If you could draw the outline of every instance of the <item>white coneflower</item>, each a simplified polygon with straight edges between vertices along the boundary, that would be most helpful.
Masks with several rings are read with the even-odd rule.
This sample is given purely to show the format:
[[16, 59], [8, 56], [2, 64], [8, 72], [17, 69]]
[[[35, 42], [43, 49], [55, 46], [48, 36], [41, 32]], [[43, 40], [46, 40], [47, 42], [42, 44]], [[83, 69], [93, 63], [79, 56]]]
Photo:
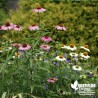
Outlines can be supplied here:
[[7, 43], [5, 42], [0, 43], [3, 44], [3, 45]]
[[66, 95], [71, 95], [71, 92], [66, 92]]
[[12, 47], [8, 47], [8, 50], [12, 50]]
[[72, 67], [72, 69], [77, 71], [81, 71], [82, 69], [80, 66], [76, 65]]
[[9, 62], [8, 62], [9, 65], [13, 63]]
[[82, 52], [84, 53], [80, 53], [80, 56], [85, 59], [89, 59], [90, 57], [88, 54], [88, 52]]
[[7, 51], [12, 50], [12, 47], [6, 47], [8, 48], [4, 51]]
[[78, 57], [78, 54], [73, 52], [69, 54], [71, 57]]
[[22, 52], [16, 52], [15, 55], [15, 57], [20, 58], [22, 54], [20, 53]]
[[85, 46], [81, 46], [80, 48], [85, 50], [86, 51], [90, 52], [89, 48], [88, 50], [88, 45], [83, 45]]
[[61, 48], [64, 49], [68, 49], [68, 46], [64, 45], [66, 44], [61, 44]]
[[54, 59], [60, 61], [65, 61], [66, 60], [64, 56], [58, 56]]
[[57, 92], [59, 93], [57, 94], [64, 95], [66, 94], [64, 90], [59, 89]]
[[73, 51], [74, 51], [78, 48], [73, 44], [70, 44], [67, 49]]
[[80, 78], [84, 79], [88, 76], [85, 75], [80, 75]]
[[14, 54], [13, 58], [19, 58], [23, 55], [22, 54], [21, 52], [15, 52], [15, 56]]
[[0, 50], [0, 54], [1, 53], [4, 51]]

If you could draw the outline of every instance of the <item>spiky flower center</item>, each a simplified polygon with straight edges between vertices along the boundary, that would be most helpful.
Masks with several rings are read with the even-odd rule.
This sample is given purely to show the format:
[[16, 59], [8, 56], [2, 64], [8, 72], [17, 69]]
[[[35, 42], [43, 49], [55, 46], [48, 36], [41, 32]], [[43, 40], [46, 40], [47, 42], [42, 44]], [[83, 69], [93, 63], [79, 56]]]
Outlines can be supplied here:
[[73, 44], [68, 45], [72, 48], [76, 45]]
[[17, 44], [15, 46], [16, 48], [20, 48], [18, 47], [21, 45]]
[[55, 78], [50, 78], [50, 80], [58, 81], [57, 80], [59, 79]]
[[59, 26], [64, 27], [64, 24], [62, 23], [60, 24], [59, 25]]
[[48, 39], [48, 37], [46, 36], [43, 38]]
[[41, 6], [38, 6], [36, 7], [38, 10], [42, 8]]
[[36, 26], [36, 24], [32, 24], [32, 26]]
[[59, 56], [60, 59], [64, 58], [64, 56]]
[[49, 79], [52, 80], [54, 80], [54, 78]]
[[86, 48], [88, 48], [88, 45], [83, 46]]
[[62, 44], [60, 45], [63, 47], [66, 45]]
[[19, 28], [21, 26], [18, 25], [15, 27]]
[[80, 67], [77, 65], [74, 67], [78, 69]]
[[77, 54], [73, 53], [71, 54], [74, 56]]
[[47, 48], [47, 46], [45, 45], [42, 47]]
[[25, 47], [23, 48], [27, 47], [27, 44], [23, 44], [22, 47]]
[[11, 25], [10, 24], [8, 21], [6, 24], [7, 27]]
[[60, 90], [61, 95], [63, 92], [63, 90]]
[[88, 54], [88, 52], [84, 52], [83, 55], [87, 56]]

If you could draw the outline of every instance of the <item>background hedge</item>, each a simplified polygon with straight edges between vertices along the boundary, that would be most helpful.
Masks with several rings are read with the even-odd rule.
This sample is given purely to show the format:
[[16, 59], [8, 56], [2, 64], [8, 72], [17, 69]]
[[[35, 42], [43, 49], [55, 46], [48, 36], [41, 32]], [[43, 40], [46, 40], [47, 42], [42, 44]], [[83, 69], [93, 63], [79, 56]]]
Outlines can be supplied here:
[[[26, 40], [27, 37], [28, 39], [30, 35], [30, 31], [28, 30], [28, 26], [34, 23], [35, 23], [41, 27], [42, 28], [42, 32], [50, 32], [49, 35], [55, 40], [57, 40], [66, 44], [70, 43], [74, 43], [77, 45], [81, 45], [88, 44], [91, 51], [91, 53], [94, 57], [94, 60], [96, 60], [96, 65], [98, 61], [98, 2], [92, 0], [86, 1], [88, 0], [78, 1], [77, 2], [66, 0], [28, 0], [21, 0], [19, 3], [19, 9], [18, 9], [15, 11], [11, 11], [9, 12], [10, 16], [10, 18], [5, 20], [3, 23], [10, 22], [14, 22], [12, 23], [18, 24], [24, 27], [24, 29], [20, 34], [20, 38], [17, 40]], [[45, 7], [47, 11], [45, 13], [41, 13], [40, 16], [40, 24], [38, 21], [38, 14], [33, 12], [32, 13], [32, 9], [36, 7], [36, 6], [40, 5], [43, 7]], [[59, 22], [63, 22], [68, 31], [65, 32], [58, 32], [54, 29], [55, 27]], [[7, 40], [9, 40], [9, 35], [8, 33], [4, 35], [3, 34], [3, 38]], [[12, 40], [17, 41], [14, 37]], [[35, 35], [33, 36], [38, 36], [36, 35]], [[33, 35], [33, 32], [32, 33]]]

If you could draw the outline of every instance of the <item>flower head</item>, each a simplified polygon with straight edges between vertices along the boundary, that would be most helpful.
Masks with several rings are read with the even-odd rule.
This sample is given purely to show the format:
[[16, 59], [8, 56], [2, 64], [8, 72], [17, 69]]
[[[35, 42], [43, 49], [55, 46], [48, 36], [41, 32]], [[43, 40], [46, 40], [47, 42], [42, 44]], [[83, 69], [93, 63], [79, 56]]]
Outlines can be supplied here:
[[58, 92], [58, 94], [65, 95], [67, 93], [63, 92], [65, 91], [60, 89], [56, 92]]
[[12, 47], [8, 47], [7, 51], [8, 50], [12, 50]]
[[4, 51], [0, 49], [0, 53], [2, 53]]
[[78, 48], [73, 44], [70, 44], [67, 48], [69, 50], [74, 51]]
[[40, 6], [39, 6], [35, 8], [31, 11], [41, 13], [46, 11], [46, 9]]
[[64, 45], [66, 44], [61, 44], [61, 48], [64, 49], [68, 49], [68, 46]]
[[85, 79], [86, 77], [86, 75], [80, 75], [80, 78]]
[[2, 30], [2, 26], [0, 26], [0, 30]]
[[66, 61], [65, 57], [63, 56], [58, 56], [54, 59], [56, 60], [61, 61]]
[[70, 59], [66, 59], [66, 61], [64, 62], [69, 63], [70, 61]]
[[45, 44], [43, 44], [39, 47], [42, 49], [47, 51], [50, 50], [50, 46]]
[[16, 48], [19, 48], [21, 45], [22, 44], [14, 43], [11, 45]]
[[45, 42], [49, 42], [53, 40], [52, 39], [51, 37], [44, 36], [40, 39]]
[[12, 23], [7, 22], [6, 24], [2, 26], [2, 30], [9, 30], [13, 29], [14, 24]]
[[21, 50], [25, 51], [30, 49], [31, 47], [31, 46], [27, 44], [24, 44], [20, 46], [19, 49], [20, 50]]
[[56, 66], [59, 66], [59, 63], [58, 62], [54, 62], [52, 63]]
[[64, 24], [60, 24], [54, 27], [58, 30], [62, 30], [66, 31], [66, 27], [65, 29]]
[[73, 52], [69, 54], [71, 57], [78, 57], [78, 54], [77, 53], [73, 53]]
[[93, 77], [94, 75], [94, 73], [90, 72], [88, 73], [87, 74], [88, 77]]
[[46, 81], [49, 83], [54, 83], [59, 79], [55, 78], [50, 78]]
[[73, 65], [75, 66], [72, 66], [72, 69], [77, 71], [81, 71], [83, 69], [79, 66], [77, 65]]
[[88, 45], [83, 45], [85, 46], [81, 46], [80, 48], [86, 50], [84, 51], [90, 52], [89, 48], [88, 50]]
[[13, 29], [16, 31], [21, 31], [22, 29], [22, 27], [18, 25], [14, 25]]
[[16, 52], [15, 55], [15, 57], [20, 58], [21, 54], [22, 56], [21, 52]]
[[82, 52], [84, 53], [80, 53], [80, 56], [84, 59], [86, 60], [90, 58], [90, 55], [89, 57], [88, 52]]
[[39, 30], [39, 26], [35, 25], [37, 24], [32, 24], [34, 25], [29, 26], [29, 30], [31, 31], [35, 30]]

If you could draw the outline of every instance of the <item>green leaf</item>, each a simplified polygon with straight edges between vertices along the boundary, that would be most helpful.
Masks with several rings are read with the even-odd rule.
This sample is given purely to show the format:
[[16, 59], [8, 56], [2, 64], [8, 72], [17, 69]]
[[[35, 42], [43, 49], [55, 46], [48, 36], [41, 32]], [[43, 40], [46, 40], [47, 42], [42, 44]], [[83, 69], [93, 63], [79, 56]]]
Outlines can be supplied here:
[[30, 67], [32, 68], [33, 63], [32, 65], [33, 62], [31, 58], [30, 60]]
[[51, 73], [48, 69], [41, 67], [38, 68], [38, 69], [46, 71], [49, 73]]
[[34, 86], [31, 85], [30, 87], [31, 89], [31, 94], [33, 92]]

